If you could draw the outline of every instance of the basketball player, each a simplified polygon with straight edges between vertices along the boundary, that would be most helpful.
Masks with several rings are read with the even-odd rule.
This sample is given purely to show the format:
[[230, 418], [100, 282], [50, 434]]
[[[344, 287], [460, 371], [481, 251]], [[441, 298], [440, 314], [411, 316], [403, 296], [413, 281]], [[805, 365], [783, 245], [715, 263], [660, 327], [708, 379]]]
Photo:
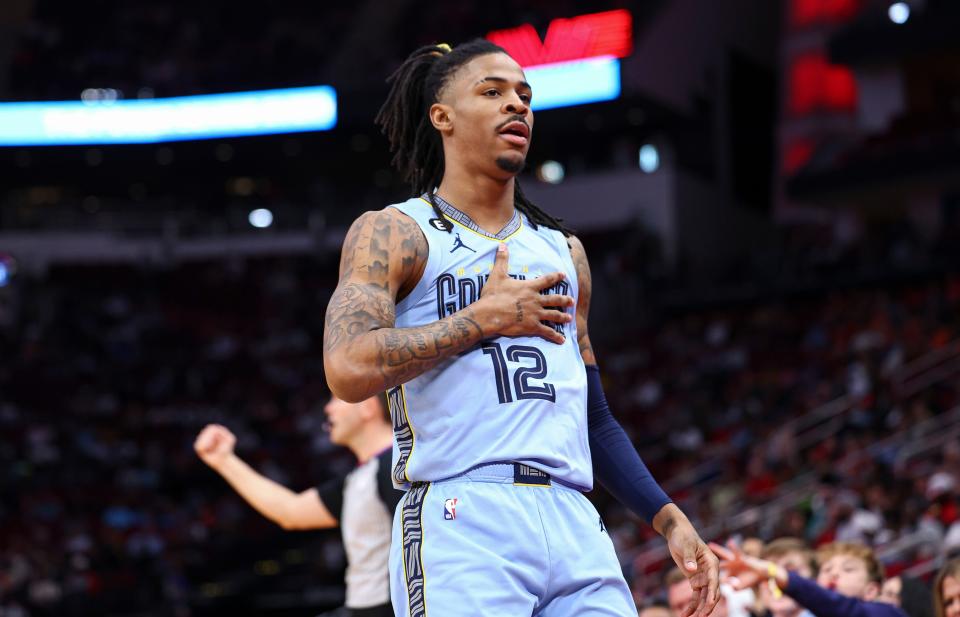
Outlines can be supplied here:
[[598, 479], [622, 502], [649, 521], [664, 538], [695, 592], [683, 615], [707, 616], [718, 601], [718, 563], [687, 519], [656, 484], [607, 406], [587, 330], [591, 288], [590, 272], [581, 242], [524, 197], [514, 177], [522, 170], [532, 135], [531, 88], [518, 64], [498, 46], [479, 40], [456, 47], [432, 45], [417, 49], [390, 78], [391, 92], [377, 117], [395, 152], [394, 163], [420, 196], [359, 217], [348, 232], [342, 251], [339, 284], [327, 306], [324, 365], [332, 391], [346, 400], [359, 400], [386, 388], [394, 427], [394, 483], [410, 488], [397, 511], [391, 548], [391, 594], [397, 615], [573, 616], [637, 614], [605, 527], [583, 492], [592, 489], [595, 464]]
[[329, 420], [331, 442], [349, 447], [362, 464], [344, 477], [336, 478], [320, 486], [296, 493], [257, 472], [234, 453], [236, 438], [225, 426], [214, 424], [208, 425], [199, 434], [194, 445], [197, 454], [204, 462], [226, 479], [243, 498], [262, 514], [285, 529], [319, 529], [340, 526], [347, 558], [346, 585], [346, 608], [353, 617], [393, 617], [389, 595], [388, 560], [392, 516], [403, 493], [393, 488], [390, 472], [392, 433], [381, 397], [375, 396], [355, 405], [333, 397], [324, 408]]

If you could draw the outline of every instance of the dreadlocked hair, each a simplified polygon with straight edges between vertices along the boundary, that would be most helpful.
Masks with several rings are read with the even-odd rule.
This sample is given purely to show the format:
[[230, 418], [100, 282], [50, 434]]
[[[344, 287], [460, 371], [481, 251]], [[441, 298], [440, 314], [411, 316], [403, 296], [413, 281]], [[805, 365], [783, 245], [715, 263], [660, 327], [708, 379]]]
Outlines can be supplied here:
[[[437, 102], [440, 93], [456, 70], [476, 57], [494, 53], [507, 53], [504, 49], [484, 39], [476, 39], [451, 49], [447, 44], [426, 45], [415, 50], [386, 81], [390, 84], [390, 91], [375, 120], [390, 143], [392, 164], [412, 188], [415, 195], [426, 195], [438, 218], [450, 233], [453, 227], [444, 216], [433, 193], [441, 182], [446, 169], [440, 133], [434, 128], [429, 118], [429, 107]], [[555, 229], [568, 236], [573, 233], [563, 225], [562, 221], [544, 212], [523, 195], [518, 179], [514, 179], [514, 206], [525, 215], [534, 229], [541, 225]]]

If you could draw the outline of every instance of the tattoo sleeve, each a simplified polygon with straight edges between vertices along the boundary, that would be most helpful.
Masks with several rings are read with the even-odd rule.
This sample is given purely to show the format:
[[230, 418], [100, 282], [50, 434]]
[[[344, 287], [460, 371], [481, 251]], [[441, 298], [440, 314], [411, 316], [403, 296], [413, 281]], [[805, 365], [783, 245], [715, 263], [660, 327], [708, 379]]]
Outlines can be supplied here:
[[340, 281], [329, 302], [325, 319], [324, 348], [325, 369], [331, 388], [339, 397], [359, 400], [405, 382], [436, 366], [444, 360], [471, 347], [484, 337], [474, 310], [468, 307], [448, 317], [424, 326], [409, 328], [395, 328], [397, 299], [409, 293], [422, 275], [428, 254], [428, 247], [422, 232], [414, 222], [399, 212], [388, 209], [383, 211], [366, 213], [355, 222], [344, 241], [340, 270]]
[[571, 253], [577, 277], [578, 289], [578, 297], [576, 311], [576, 320], [579, 350], [585, 364], [592, 365], [597, 363], [595, 355], [590, 342], [588, 331], [588, 320], [592, 289], [592, 280], [590, 268], [583, 245], [577, 237], [571, 236], [569, 240]]

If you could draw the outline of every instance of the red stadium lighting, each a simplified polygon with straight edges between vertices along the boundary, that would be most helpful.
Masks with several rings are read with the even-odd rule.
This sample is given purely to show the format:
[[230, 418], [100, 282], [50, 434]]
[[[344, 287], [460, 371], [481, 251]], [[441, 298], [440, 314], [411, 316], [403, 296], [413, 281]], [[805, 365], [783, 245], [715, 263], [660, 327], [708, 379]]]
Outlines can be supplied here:
[[783, 167], [784, 171], [789, 175], [793, 175], [803, 167], [812, 157], [814, 150], [814, 142], [809, 139], [797, 139], [788, 145], [784, 154]]
[[855, 111], [858, 97], [855, 79], [851, 70], [845, 66], [831, 65], [822, 53], [809, 53], [796, 58], [790, 69], [789, 110], [795, 115], [806, 115], [816, 111], [849, 112]]
[[791, 0], [790, 24], [796, 28], [803, 28], [818, 24], [838, 24], [847, 22], [855, 16], [861, 8], [859, 0]]
[[554, 19], [549, 25], [543, 42], [533, 25], [526, 24], [513, 28], [493, 31], [487, 34], [487, 39], [503, 48], [523, 67], [585, 59], [602, 56], [627, 57], [632, 51], [632, 14], [622, 9], [567, 18]]

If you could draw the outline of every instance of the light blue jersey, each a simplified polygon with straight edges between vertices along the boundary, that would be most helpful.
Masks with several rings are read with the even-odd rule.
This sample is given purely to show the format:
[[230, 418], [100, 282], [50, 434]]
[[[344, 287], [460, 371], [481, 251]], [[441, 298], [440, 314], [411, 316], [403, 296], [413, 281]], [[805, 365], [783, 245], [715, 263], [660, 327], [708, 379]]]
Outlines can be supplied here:
[[[567, 337], [562, 346], [538, 337], [499, 337], [486, 340], [387, 393], [395, 432], [394, 459], [394, 484], [407, 489], [412, 482], [432, 482], [456, 476], [483, 463], [514, 461], [543, 471], [560, 481], [582, 490], [591, 490], [593, 482], [586, 416], [587, 387], [585, 371], [577, 341], [575, 321], [567, 324], [550, 323]], [[565, 237], [560, 232], [541, 226], [535, 230], [520, 212], [494, 237], [481, 230], [467, 215], [437, 197], [446, 219], [453, 224], [452, 232], [446, 231], [431, 205], [420, 197], [393, 206], [417, 222], [429, 243], [429, 256], [423, 276], [412, 292], [397, 305], [396, 327], [423, 326], [457, 312], [479, 298], [481, 289], [493, 266], [498, 244], [505, 241], [509, 249], [509, 275], [524, 280], [557, 271], [565, 273], [566, 279], [542, 293], [578, 296], [576, 272]]]

